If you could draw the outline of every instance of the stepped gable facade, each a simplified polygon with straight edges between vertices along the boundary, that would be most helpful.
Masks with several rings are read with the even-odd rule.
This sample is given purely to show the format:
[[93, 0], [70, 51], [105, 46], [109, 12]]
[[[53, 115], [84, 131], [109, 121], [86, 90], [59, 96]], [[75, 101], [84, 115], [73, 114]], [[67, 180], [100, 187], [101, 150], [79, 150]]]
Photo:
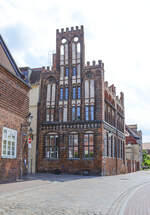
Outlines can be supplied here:
[[52, 69], [47, 68], [43, 68], [41, 75], [39, 104], [38, 111], [38, 126], [39, 130], [38, 135], [37, 156], [37, 168], [38, 172], [63, 172], [79, 174], [111, 175], [125, 173], [125, 144], [124, 125], [125, 121], [124, 114], [124, 95], [116, 96], [116, 90], [114, 85], [109, 86], [104, 79], [104, 64], [100, 59], [97, 64], [94, 60], [91, 65], [90, 62], [85, 63], [84, 28], [76, 26], [76, 28], [56, 30], [56, 53], [53, 57], [54, 60]]

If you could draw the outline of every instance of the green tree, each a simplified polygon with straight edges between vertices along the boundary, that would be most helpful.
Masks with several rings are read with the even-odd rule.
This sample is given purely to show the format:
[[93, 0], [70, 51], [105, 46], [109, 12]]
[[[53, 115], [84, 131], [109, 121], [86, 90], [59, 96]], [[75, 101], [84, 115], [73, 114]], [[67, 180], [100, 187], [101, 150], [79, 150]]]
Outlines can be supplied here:
[[143, 150], [143, 164], [142, 162], [143, 167], [150, 168], [150, 154], [149, 156], [146, 150]]

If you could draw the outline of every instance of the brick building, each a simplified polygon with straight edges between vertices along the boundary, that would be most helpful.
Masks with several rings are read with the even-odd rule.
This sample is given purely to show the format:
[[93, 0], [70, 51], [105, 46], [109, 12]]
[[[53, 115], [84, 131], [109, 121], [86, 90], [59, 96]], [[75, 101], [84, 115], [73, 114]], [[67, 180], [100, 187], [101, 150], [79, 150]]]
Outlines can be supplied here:
[[125, 153], [124, 116], [124, 95], [120, 92], [120, 97], [116, 96], [116, 90], [114, 85], [108, 86], [108, 82], [104, 81], [104, 65], [100, 59], [97, 65], [94, 60], [90, 65], [90, 62], [85, 63], [84, 31], [83, 26], [79, 27], [77, 26], [74, 30], [73, 26], [70, 31], [68, 28], [56, 31], [56, 53], [53, 57], [53, 66], [51, 70], [48, 68], [43, 68], [41, 75], [40, 92], [40, 96], [38, 122], [39, 135], [38, 140], [38, 155], [37, 168], [38, 172], [62, 172], [82, 174], [115, 175], [116, 174], [125, 173]]
[[142, 144], [142, 149], [145, 150], [150, 156], [150, 142], [146, 142]]
[[[26, 117], [29, 113], [29, 101], [28, 96], [29, 88], [28, 84], [24, 81], [24, 77], [18, 68], [5, 43], [0, 35], [0, 181], [7, 180], [13, 180], [19, 177], [20, 173], [21, 165], [21, 138], [20, 134], [21, 124], [26, 123]], [[27, 156], [24, 152], [23, 156]], [[23, 148], [23, 153], [24, 151], [25, 148]]]

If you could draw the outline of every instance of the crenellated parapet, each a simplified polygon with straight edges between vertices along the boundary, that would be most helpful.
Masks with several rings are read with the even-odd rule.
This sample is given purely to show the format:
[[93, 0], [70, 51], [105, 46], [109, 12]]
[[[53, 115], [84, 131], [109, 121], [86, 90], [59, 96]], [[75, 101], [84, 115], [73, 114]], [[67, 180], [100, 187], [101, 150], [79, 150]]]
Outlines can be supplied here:
[[58, 34], [62, 34], [70, 32], [81, 31], [85, 30], [84, 29], [83, 25], [80, 25], [82, 26], [78, 26], [69, 28], [68, 27], [64, 29], [65, 28], [61, 28], [61, 30], [57, 29], [56, 32]]
[[102, 60], [98, 60], [98, 61], [97, 63], [94, 59], [91, 64], [90, 60], [89, 62], [88, 60], [85, 66], [85, 68], [94, 68], [98, 67], [99, 68], [104, 69], [104, 62], [103, 64]]
[[122, 92], [120, 92], [120, 95], [116, 95], [116, 87], [113, 85], [115, 84], [113, 84], [109, 86], [109, 84], [106, 80], [104, 84], [105, 90], [105, 95], [110, 101], [113, 100], [116, 104], [117, 106], [117, 104], [121, 106], [121, 108], [124, 108], [124, 93]]

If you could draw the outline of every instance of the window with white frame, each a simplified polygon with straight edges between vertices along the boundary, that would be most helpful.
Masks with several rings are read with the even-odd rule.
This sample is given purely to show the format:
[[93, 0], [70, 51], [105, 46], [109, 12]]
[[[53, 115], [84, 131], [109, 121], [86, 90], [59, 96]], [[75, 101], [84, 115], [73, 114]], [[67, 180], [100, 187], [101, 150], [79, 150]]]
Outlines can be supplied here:
[[5, 158], [16, 158], [17, 141], [17, 131], [15, 130], [4, 127], [3, 129], [2, 140], [2, 157]]

